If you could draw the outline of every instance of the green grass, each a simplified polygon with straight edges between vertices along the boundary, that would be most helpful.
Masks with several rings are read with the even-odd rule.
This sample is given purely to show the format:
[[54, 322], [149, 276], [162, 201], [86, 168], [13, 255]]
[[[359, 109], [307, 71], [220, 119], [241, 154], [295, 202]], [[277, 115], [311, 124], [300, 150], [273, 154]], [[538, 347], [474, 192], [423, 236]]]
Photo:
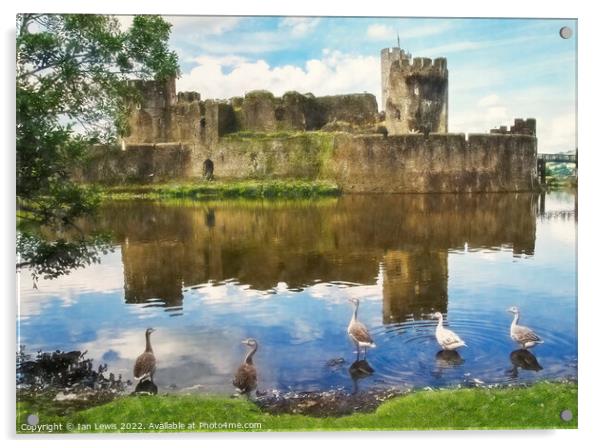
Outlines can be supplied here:
[[333, 182], [319, 181], [289, 180], [247, 180], [243, 181], [209, 181], [181, 183], [153, 184], [133, 184], [103, 188], [100, 195], [105, 199], [117, 200], [124, 199], [171, 199], [176, 198], [199, 199], [219, 199], [240, 198], [263, 199], [275, 199], [284, 198], [297, 199], [330, 196], [336, 196], [340, 194], [340, 190]]
[[[17, 410], [17, 431], [22, 433], [21, 426], [28, 413], [40, 411], [40, 423], [54, 423], [71, 424], [74, 432], [155, 432], [213, 431], [218, 429], [199, 428], [201, 423], [261, 424], [252, 428], [224, 428], [220, 430], [259, 431], [367, 430], [494, 429], [549, 428], [577, 428], [577, 384], [571, 384], [542, 382], [533, 386], [522, 388], [486, 389], [480, 388], [431, 391], [422, 391], [389, 400], [372, 413], [356, 413], [350, 416], [317, 418], [293, 414], [272, 415], [262, 411], [254, 404], [246, 400], [214, 396], [190, 395], [174, 395], [127, 397], [116, 400], [108, 404], [73, 413], [65, 417], [53, 417], [27, 403], [19, 403]], [[183, 423], [183, 429], [151, 427], [151, 423], [158, 425], [165, 422]], [[568, 423], [560, 419], [560, 413], [566, 409], [571, 410], [574, 416]], [[107, 431], [93, 426], [95, 424], [116, 425]], [[91, 423], [91, 428], [80, 426]], [[194, 422], [196, 427], [189, 427]]]
[[577, 177], [571, 177], [551, 176], [547, 175], [546, 178], [545, 188], [548, 190], [572, 190], [577, 188]]

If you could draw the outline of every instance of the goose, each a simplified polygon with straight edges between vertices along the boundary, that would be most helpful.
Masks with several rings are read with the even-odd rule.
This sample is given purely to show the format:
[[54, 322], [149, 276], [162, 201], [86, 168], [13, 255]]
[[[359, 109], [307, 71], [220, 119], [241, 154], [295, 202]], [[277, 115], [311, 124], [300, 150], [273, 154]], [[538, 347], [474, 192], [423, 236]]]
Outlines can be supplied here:
[[257, 371], [252, 359], [258, 348], [258, 344], [256, 340], [251, 338], [250, 338], [240, 341], [251, 349], [247, 353], [243, 362], [239, 367], [234, 377], [233, 384], [239, 393], [245, 393], [247, 394], [253, 391], [257, 385]]
[[156, 359], [154, 355], [150, 340], [150, 335], [156, 330], [153, 328], [147, 328], [145, 332], [146, 344], [145, 351], [136, 359], [133, 373], [135, 379], [141, 382], [149, 378], [152, 383], [156, 367]]
[[435, 333], [437, 341], [443, 350], [455, 350], [461, 347], [465, 347], [466, 345], [464, 341], [454, 332], [448, 329], [443, 327], [443, 315], [439, 312], [435, 312], [431, 317], [438, 319], [438, 324]]
[[348, 334], [355, 343], [357, 347], [358, 358], [359, 360], [360, 347], [364, 347], [364, 358], [368, 347], [373, 348], [376, 346], [365, 325], [358, 320], [357, 316], [359, 305], [359, 301], [356, 297], [349, 300], [354, 306], [354, 310], [347, 330]]
[[517, 342], [525, 349], [530, 348], [536, 345], [544, 342], [536, 333], [529, 328], [525, 326], [518, 325], [520, 314], [519, 309], [515, 306], [513, 306], [507, 310], [507, 311], [515, 315], [511, 325], [510, 330], [510, 335], [511, 339]]

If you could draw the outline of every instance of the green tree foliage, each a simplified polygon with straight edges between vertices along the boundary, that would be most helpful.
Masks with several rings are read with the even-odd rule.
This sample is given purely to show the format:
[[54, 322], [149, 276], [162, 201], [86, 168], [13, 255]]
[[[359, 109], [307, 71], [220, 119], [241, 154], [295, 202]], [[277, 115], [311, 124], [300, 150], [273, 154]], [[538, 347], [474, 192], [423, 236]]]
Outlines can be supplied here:
[[[98, 203], [98, 197], [94, 192], [71, 181], [70, 174], [85, 158], [87, 149], [92, 145], [111, 143], [126, 130], [127, 105], [136, 99], [137, 92], [125, 81], [135, 78], [159, 80], [178, 75], [177, 55], [167, 47], [171, 25], [158, 16], [136, 16], [129, 29], [123, 31], [116, 17], [99, 15], [69, 15], [23, 14], [17, 16], [16, 60], [16, 118], [18, 231], [17, 248], [20, 258], [18, 266], [30, 265], [34, 275], [57, 276], [82, 263], [95, 261], [95, 249], [104, 247], [97, 236], [91, 236], [89, 246], [83, 233], [73, 232], [77, 219], [94, 211]], [[54, 237], [49, 239], [49, 229]]]

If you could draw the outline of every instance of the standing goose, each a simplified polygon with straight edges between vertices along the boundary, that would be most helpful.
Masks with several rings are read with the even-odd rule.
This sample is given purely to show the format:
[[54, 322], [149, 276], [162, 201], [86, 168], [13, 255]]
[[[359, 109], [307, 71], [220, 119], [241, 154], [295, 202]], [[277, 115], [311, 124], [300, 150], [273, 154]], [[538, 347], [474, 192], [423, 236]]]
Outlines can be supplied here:
[[443, 327], [443, 315], [439, 312], [435, 312], [432, 316], [438, 320], [438, 324], [435, 333], [437, 341], [443, 350], [455, 350], [461, 347], [465, 347], [466, 345], [464, 341], [454, 332], [448, 329]]
[[360, 347], [364, 347], [364, 358], [368, 347], [373, 348], [376, 346], [365, 325], [358, 320], [357, 316], [359, 305], [359, 301], [356, 297], [349, 300], [354, 306], [354, 311], [347, 330], [348, 334], [355, 343], [357, 348], [357, 355], [359, 360]]
[[146, 346], [145, 350], [136, 360], [133, 373], [136, 380], [142, 381], [148, 379], [152, 382], [156, 367], [156, 361], [151, 344], [150, 339], [150, 334], [156, 330], [152, 328], [148, 328], [145, 333], [146, 342]]
[[253, 391], [257, 385], [257, 371], [252, 359], [258, 348], [258, 342], [254, 339], [250, 338], [242, 341], [242, 343], [246, 345], [250, 348], [243, 362], [239, 367], [234, 378], [233, 383], [239, 393], [243, 393], [247, 394]]
[[525, 349], [530, 348], [536, 345], [544, 342], [536, 333], [529, 328], [525, 326], [518, 325], [519, 317], [519, 312], [518, 307], [514, 306], [506, 310], [511, 313], [515, 315], [511, 325], [510, 330], [510, 336], [513, 340], [517, 342]]

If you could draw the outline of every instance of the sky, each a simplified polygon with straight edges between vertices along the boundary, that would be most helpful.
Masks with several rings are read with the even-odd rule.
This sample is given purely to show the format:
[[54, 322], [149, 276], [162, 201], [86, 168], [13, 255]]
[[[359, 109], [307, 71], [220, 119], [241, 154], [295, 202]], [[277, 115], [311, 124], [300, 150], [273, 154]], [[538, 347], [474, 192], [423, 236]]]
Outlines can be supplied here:
[[[493, 127], [512, 124], [514, 118], [536, 117], [539, 152], [552, 153], [576, 149], [576, 21], [560, 19], [473, 19], [292, 17], [164, 16], [173, 25], [170, 44], [179, 56], [182, 74], [176, 85], [179, 91], [197, 90], [204, 99], [238, 96], [255, 89], [267, 89], [279, 96], [290, 89], [322, 95], [369, 92], [376, 96], [380, 109], [380, 49], [397, 45], [398, 33], [402, 48], [416, 57], [447, 57], [449, 73], [449, 132], [487, 132]], [[561, 39], [558, 29], [568, 25], [574, 32], [572, 39]]]

